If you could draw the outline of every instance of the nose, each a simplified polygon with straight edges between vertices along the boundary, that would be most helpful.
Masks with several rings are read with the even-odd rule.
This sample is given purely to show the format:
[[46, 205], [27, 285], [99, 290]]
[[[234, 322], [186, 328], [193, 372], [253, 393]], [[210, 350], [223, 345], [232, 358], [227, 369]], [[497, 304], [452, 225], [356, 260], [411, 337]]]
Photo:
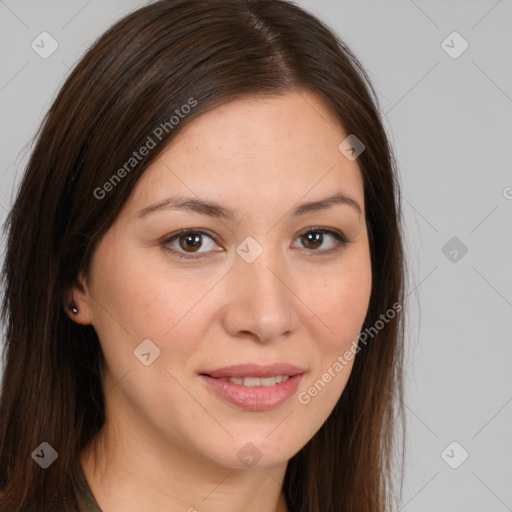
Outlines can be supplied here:
[[288, 335], [296, 329], [298, 322], [297, 314], [295, 308], [297, 299], [292, 290], [291, 273], [284, 258], [277, 256], [269, 250], [265, 250], [253, 263], [248, 263], [242, 258], [237, 256], [232, 269], [228, 274], [227, 292], [228, 298], [223, 317], [224, 328], [232, 337], [251, 337], [260, 343], [264, 343], [279, 339]]

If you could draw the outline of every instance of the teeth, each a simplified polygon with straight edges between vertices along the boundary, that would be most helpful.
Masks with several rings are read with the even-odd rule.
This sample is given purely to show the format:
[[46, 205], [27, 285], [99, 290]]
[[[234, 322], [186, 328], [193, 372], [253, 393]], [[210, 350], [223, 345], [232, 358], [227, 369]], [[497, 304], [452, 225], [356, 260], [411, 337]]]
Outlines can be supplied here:
[[286, 381], [290, 376], [278, 375], [276, 376], [263, 378], [255, 377], [237, 377], [223, 378], [219, 380], [227, 380], [233, 383], [250, 387], [255, 386], [266, 386], [266, 387], [274, 385]]
[[252, 387], [253, 386], [260, 386], [261, 384], [261, 378], [255, 377], [244, 377], [243, 380], [243, 385], [246, 386]]

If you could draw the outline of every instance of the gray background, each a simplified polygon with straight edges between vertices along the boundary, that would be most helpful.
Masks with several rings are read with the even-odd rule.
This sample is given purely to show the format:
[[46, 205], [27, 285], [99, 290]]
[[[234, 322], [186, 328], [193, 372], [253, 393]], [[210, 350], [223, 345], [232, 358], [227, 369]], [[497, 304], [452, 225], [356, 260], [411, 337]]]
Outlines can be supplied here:
[[[512, 154], [512, 0], [446, 1], [407, 0], [373, 1], [304, 0], [297, 2], [332, 26], [363, 62], [378, 93], [386, 125], [400, 168], [408, 254], [411, 278], [409, 283], [406, 400], [408, 441], [402, 511], [436, 511], [497, 512], [512, 510], [512, 345], [511, 341], [512, 283]], [[31, 148], [30, 140], [70, 69], [96, 37], [126, 13], [146, 3], [133, 0], [78, 0], [56, 1], [0, 0], [0, 110], [1, 114], [0, 153], [2, 172], [0, 179], [0, 215], [2, 223]], [[44, 60], [30, 46], [43, 30], [49, 32], [59, 45], [52, 55]], [[444, 50], [459, 54], [463, 41], [446, 37], [456, 30], [470, 47], [455, 59]], [[463, 450], [470, 455], [461, 465]]]

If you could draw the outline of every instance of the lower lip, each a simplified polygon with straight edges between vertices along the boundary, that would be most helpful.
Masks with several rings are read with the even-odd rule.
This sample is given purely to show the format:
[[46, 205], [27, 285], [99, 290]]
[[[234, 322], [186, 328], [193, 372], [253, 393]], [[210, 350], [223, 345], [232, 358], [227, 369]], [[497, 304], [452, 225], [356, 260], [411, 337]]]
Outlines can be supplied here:
[[281, 404], [296, 392], [300, 381], [304, 374], [290, 376], [286, 381], [270, 386], [250, 386], [239, 385], [228, 381], [224, 381], [205, 375], [199, 375], [207, 385], [219, 395], [232, 404], [243, 409], [253, 411], [257, 411], [273, 409]]

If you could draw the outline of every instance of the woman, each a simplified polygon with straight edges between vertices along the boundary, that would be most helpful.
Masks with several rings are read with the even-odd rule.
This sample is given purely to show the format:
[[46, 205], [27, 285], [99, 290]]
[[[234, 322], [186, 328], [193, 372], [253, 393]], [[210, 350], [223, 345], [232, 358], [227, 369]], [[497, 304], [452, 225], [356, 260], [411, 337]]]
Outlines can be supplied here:
[[115, 24], [92, 46], [68, 78], [46, 116], [7, 223], [8, 236], [3, 278], [5, 287], [3, 316], [7, 329], [1, 405], [0, 511], [236, 510], [268, 512], [385, 511], [391, 509], [395, 420], [401, 417], [404, 271], [399, 191], [392, 152], [380, 120], [375, 94], [363, 69], [347, 47], [320, 21], [288, 1], [161, 0], [139, 9]]

